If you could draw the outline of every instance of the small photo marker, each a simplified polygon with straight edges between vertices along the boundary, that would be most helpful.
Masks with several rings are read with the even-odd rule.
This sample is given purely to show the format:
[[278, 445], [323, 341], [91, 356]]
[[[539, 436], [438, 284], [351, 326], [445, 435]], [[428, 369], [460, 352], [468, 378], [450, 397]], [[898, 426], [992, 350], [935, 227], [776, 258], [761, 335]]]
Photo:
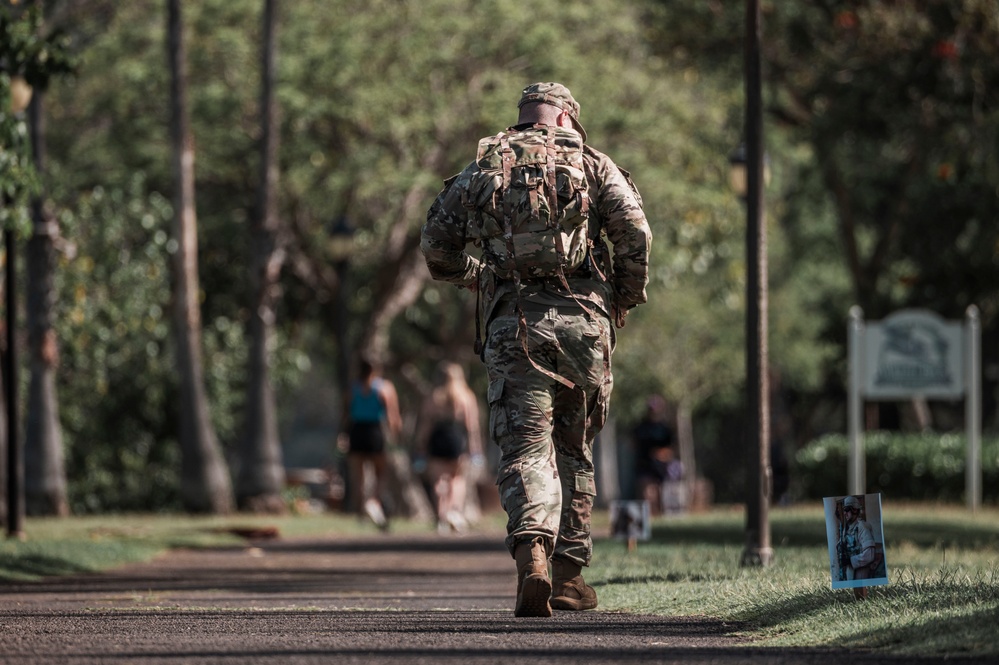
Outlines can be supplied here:
[[881, 494], [864, 494], [823, 498], [827, 536], [832, 589], [853, 588], [858, 598], [866, 598], [866, 587], [884, 585], [889, 583], [885, 556], [881, 500]]

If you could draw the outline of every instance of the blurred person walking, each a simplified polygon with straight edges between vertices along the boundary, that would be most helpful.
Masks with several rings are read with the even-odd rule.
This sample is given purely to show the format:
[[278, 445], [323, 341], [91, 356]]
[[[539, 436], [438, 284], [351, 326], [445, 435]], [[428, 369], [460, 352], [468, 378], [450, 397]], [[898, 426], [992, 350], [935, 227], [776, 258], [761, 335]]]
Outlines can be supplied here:
[[366, 359], [362, 359], [359, 364], [359, 377], [352, 385], [342, 430], [347, 432], [346, 440], [339, 443], [347, 449], [349, 483], [351, 491], [351, 506], [362, 516], [367, 515], [379, 528], [388, 529], [388, 519], [382, 500], [388, 461], [386, 449], [389, 441], [397, 439], [401, 430], [401, 420], [396, 389], [390, 381], [382, 377], [379, 366]]
[[639, 499], [649, 501], [653, 515], [680, 510], [685, 505], [682, 495], [678, 492], [683, 475], [683, 465], [676, 457], [674, 445], [674, 433], [669, 421], [667, 402], [661, 395], [652, 395], [647, 400], [645, 413], [632, 432], [633, 440], [637, 453], [636, 476]]
[[473, 462], [480, 466], [483, 455], [478, 399], [467, 384], [463, 368], [454, 362], [442, 362], [435, 372], [435, 386], [422, 403], [419, 415], [416, 439], [416, 455], [426, 458], [428, 479], [435, 495], [438, 530], [442, 533], [464, 531], [467, 525], [465, 510], [467, 494], [467, 475]]

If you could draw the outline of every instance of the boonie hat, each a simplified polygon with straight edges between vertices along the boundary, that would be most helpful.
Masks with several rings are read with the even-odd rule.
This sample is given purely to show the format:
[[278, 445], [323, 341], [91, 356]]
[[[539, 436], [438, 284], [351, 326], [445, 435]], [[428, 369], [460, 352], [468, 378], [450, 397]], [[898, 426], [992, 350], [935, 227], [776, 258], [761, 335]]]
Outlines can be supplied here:
[[858, 511], [862, 508], [860, 502], [855, 496], [849, 496], [844, 499], [843, 504], [844, 508], [851, 507], [857, 509]]
[[586, 133], [579, 121], [580, 106], [573, 97], [568, 88], [557, 82], [540, 82], [529, 85], [523, 90], [521, 99], [518, 104], [518, 109], [527, 103], [536, 102], [551, 105], [568, 112], [575, 130], [580, 133], [584, 141], [586, 140]]

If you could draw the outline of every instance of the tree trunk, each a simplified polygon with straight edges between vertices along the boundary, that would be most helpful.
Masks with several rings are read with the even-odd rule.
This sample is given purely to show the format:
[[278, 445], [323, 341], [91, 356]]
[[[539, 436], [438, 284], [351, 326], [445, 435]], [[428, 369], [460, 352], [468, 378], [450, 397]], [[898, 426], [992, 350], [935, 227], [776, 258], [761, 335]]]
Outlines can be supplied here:
[[[374, 304], [360, 339], [364, 340], [360, 353], [384, 363], [388, 353], [388, 331], [393, 319], [414, 302], [421, 292], [424, 284], [430, 276], [420, 249], [420, 238], [419, 227], [414, 234], [411, 220], [424, 218], [425, 212], [419, 208], [424, 201], [425, 183], [417, 182], [411, 187], [402, 201], [384, 250], [384, 269], [380, 272], [375, 291]], [[440, 148], [428, 154], [422, 161], [423, 168], [429, 171], [438, 170], [444, 153]]]
[[[9, 527], [8, 514], [8, 484], [12, 469], [10, 469], [7, 445], [7, 402], [5, 381], [2, 380], [8, 360], [8, 356], [3, 339], [6, 335], [0, 334], [0, 468], [2, 472], [0, 476], [0, 519], [5, 527]], [[0, 289], [0, 296], [4, 296], [5, 284], [4, 289]], [[0, 326], [0, 333], [4, 330]]]
[[177, 365], [180, 378], [180, 429], [179, 436], [182, 456], [181, 479], [184, 506], [192, 512], [228, 513], [232, 510], [233, 496], [230, 478], [211, 420], [203, 380], [197, 246], [197, 224], [194, 197], [194, 148], [187, 115], [187, 82], [186, 59], [180, 0], [167, 0], [168, 20], [167, 34], [168, 56], [171, 72], [171, 118], [173, 165], [175, 184], [173, 234], [178, 246], [173, 258], [173, 310]]
[[[46, 214], [42, 196], [32, 202], [33, 233], [27, 247], [27, 316], [30, 374], [25, 435], [25, 506], [27, 515], [48, 515], [65, 516], [69, 514], [62, 434], [55, 380], [58, 350], [53, 321], [56, 293], [54, 285], [55, 250], [54, 243], [59, 234], [57, 222]], [[35, 170], [42, 175], [45, 167], [45, 133], [42, 92], [34, 94], [28, 111]]]
[[278, 170], [279, 131], [274, 93], [276, 48], [275, 41], [276, 15], [275, 0], [265, 0], [263, 16], [261, 110], [261, 181], [258, 204], [252, 231], [253, 263], [251, 278], [253, 301], [249, 324], [250, 345], [244, 440], [240, 453], [237, 498], [239, 507], [257, 512], [283, 512], [285, 508], [281, 495], [284, 484], [284, 473], [273, 390], [271, 386], [269, 348], [274, 334], [275, 304], [279, 295], [278, 279], [284, 259], [284, 253], [279, 241], [276, 197]]

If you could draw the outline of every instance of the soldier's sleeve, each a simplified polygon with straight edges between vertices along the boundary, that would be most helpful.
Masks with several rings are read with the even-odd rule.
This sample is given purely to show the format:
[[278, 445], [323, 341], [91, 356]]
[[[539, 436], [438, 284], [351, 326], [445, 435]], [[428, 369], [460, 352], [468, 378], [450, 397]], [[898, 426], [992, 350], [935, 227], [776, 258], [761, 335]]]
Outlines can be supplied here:
[[874, 540], [872, 528], [869, 523], [863, 522], [858, 529], [858, 546], [860, 550], [858, 554], [851, 556], [851, 565], [855, 568], [862, 567], [868, 565], [874, 561], [876, 550], [876, 544]]
[[426, 222], [421, 231], [421, 248], [431, 275], [435, 279], [466, 287], [475, 286], [479, 269], [479, 260], [465, 252], [466, 241], [467, 211], [462, 200], [462, 193], [467, 186], [474, 164], [473, 163], [458, 175], [448, 179], [428, 212]]
[[592, 158], [593, 179], [590, 186], [597, 191], [591, 193], [591, 205], [595, 205], [604, 230], [613, 247], [613, 285], [616, 305], [625, 310], [648, 301], [645, 289], [648, 282], [648, 261], [652, 237], [651, 230], [643, 210], [641, 198], [626, 172], [621, 169], [608, 157], [586, 145], [587, 155]]

